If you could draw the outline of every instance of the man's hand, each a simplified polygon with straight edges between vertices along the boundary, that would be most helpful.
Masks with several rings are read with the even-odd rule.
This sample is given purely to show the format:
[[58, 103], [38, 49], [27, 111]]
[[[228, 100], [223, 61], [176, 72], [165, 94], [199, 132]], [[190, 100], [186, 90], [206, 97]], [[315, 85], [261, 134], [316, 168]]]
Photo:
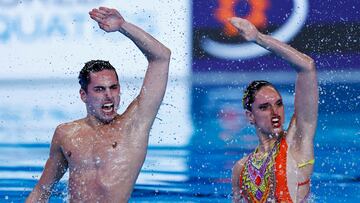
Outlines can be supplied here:
[[248, 20], [236, 17], [233, 17], [229, 19], [230, 23], [238, 29], [239, 33], [245, 40], [250, 41], [256, 41], [259, 34], [259, 32], [255, 26], [250, 22]]
[[116, 9], [112, 9], [104, 7], [99, 7], [99, 9], [91, 9], [93, 10], [89, 12], [90, 17], [97, 22], [100, 28], [107, 32], [111, 32], [118, 31], [122, 28], [121, 27], [125, 21], [123, 17], [121, 15]]

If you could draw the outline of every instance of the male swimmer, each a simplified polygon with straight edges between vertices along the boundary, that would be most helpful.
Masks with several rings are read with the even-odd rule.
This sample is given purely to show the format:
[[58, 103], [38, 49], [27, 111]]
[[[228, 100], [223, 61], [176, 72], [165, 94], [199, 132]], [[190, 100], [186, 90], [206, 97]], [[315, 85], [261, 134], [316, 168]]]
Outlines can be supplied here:
[[143, 30], [125, 20], [117, 10], [103, 7], [89, 11], [90, 17], [97, 22], [100, 28], [107, 32], [113, 32], [118, 31], [126, 36], [135, 43], [148, 60], [148, 68], [139, 94], [121, 116], [117, 112], [120, 100], [120, 86], [115, 68], [108, 61], [96, 60], [87, 62], [79, 74], [79, 82], [81, 86], [80, 93], [81, 100], [86, 104], [87, 116], [82, 119], [59, 125], [56, 129], [51, 143], [50, 154], [41, 177], [39, 181], [25, 202], [47, 202], [54, 184], [59, 181], [68, 168], [69, 170], [69, 202], [127, 202], [130, 196], [139, 173], [144, 161], [148, 144], [149, 132], [164, 96], [168, 78], [170, 55], [170, 50]]
[[270, 83], [266, 81], [254, 81], [246, 88], [243, 98], [243, 104], [248, 120], [255, 128], [257, 136], [259, 140], [259, 144], [254, 151], [237, 162], [233, 168], [232, 183], [233, 202], [303, 202], [307, 200], [310, 190], [310, 178], [313, 171], [314, 157], [314, 137], [317, 123], [318, 99], [318, 90], [316, 69], [313, 59], [306, 55], [301, 53], [288, 45], [258, 31], [254, 25], [244, 19], [234, 17], [229, 20], [238, 30], [240, 34], [245, 40], [253, 42], [280, 56], [292, 64], [297, 73], [295, 92], [295, 110], [289, 126], [286, 132], [283, 128], [284, 116], [284, 108], [282, 98], [277, 89]]

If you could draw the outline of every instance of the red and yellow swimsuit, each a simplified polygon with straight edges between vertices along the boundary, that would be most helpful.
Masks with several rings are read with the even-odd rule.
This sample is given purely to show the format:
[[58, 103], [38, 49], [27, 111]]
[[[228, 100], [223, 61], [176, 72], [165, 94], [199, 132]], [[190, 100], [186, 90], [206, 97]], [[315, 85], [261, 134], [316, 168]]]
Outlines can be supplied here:
[[[289, 192], [287, 180], [287, 170], [286, 172], [287, 164], [287, 149], [288, 147], [286, 142], [285, 137], [281, 137], [275, 144], [273, 148], [267, 157], [262, 163], [261, 166], [254, 165], [252, 159], [254, 153], [250, 154], [241, 171], [239, 181], [240, 191], [241, 197], [249, 202], [286, 202], [288, 203], [293, 202]], [[298, 186], [309, 184], [309, 180], [298, 184]], [[310, 164], [313, 164], [313, 159]]]

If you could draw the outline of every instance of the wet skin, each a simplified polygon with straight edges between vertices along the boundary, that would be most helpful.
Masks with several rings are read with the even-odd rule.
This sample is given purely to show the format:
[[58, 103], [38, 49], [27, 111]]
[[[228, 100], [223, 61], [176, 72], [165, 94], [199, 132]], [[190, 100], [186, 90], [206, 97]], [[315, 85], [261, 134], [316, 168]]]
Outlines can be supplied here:
[[86, 105], [87, 110], [88, 114], [95, 117], [99, 121], [104, 123], [108, 123], [116, 117], [119, 104], [120, 100], [120, 86], [116, 76], [115, 72], [111, 70], [102, 70], [102, 71], [90, 73], [91, 82], [88, 86], [87, 91], [81, 89], [80, 92], [81, 98]]
[[[255, 126], [256, 132], [259, 137], [261, 145], [259, 145], [259, 152], [254, 154], [255, 157], [262, 157], [264, 153], [260, 152], [267, 152], [271, 150], [271, 147], [277, 139], [277, 137], [284, 133], [283, 125], [285, 118], [284, 108], [281, 96], [276, 89], [270, 86], [263, 86], [255, 95], [255, 99], [251, 111], [245, 111], [250, 122]], [[288, 154], [286, 163], [287, 178], [289, 191], [292, 197], [304, 197], [307, 193], [309, 189], [307, 186], [299, 188], [297, 186], [298, 182], [302, 182], [309, 177], [309, 169], [301, 170], [297, 168], [297, 162], [302, 159], [295, 154], [297, 153], [289, 148], [287, 154]], [[287, 137], [295, 137], [295, 120], [293, 119], [287, 131]], [[247, 155], [237, 163], [235, 167], [240, 167], [242, 168], [248, 157]], [[291, 141], [288, 141], [289, 146], [291, 146]]]
[[[90, 74], [91, 80], [87, 92], [80, 90], [82, 100], [86, 103], [88, 114], [87, 118], [83, 119], [59, 126], [56, 132], [56, 138], [62, 155], [67, 163], [70, 172], [69, 183], [69, 190], [72, 201], [87, 201], [112, 202], [116, 200], [122, 202], [128, 199], [146, 154], [147, 140], [142, 141], [138, 140], [128, 140], [123, 137], [145, 137], [149, 133], [149, 129], [138, 127], [136, 131], [132, 129], [135, 124], [130, 119], [126, 119], [127, 115], [132, 112], [127, 111], [123, 116], [119, 116], [116, 112], [120, 99], [119, 95], [120, 91], [120, 87], [116, 78], [114, 71], [108, 70], [105, 70]], [[111, 106], [104, 109], [104, 105]]]
[[87, 116], [82, 119], [59, 125], [56, 129], [51, 144], [49, 157], [39, 181], [25, 202], [48, 202], [53, 186], [69, 168], [69, 202], [127, 202], [133, 189], [135, 182], [145, 158], [148, 142], [150, 129], [153, 123], [165, 93], [168, 77], [170, 57], [170, 50], [150, 35], [138, 27], [126, 21], [117, 10], [103, 7], [89, 12], [91, 18], [97, 22], [100, 28], [107, 32], [120, 32], [131, 40], [145, 56], [148, 62], [148, 66], [140, 92], [123, 113], [119, 115], [117, 111], [120, 100], [120, 85], [113, 70], [103, 70], [90, 73], [90, 82], [85, 90], [80, 89], [80, 96], [87, 108]]
[[68, 164], [69, 172], [69, 192], [71, 196], [71, 200], [75, 202], [79, 201], [90, 202], [96, 201], [103, 202], [125, 202], [129, 197], [146, 154], [146, 148], [147, 144], [140, 140], [132, 140], [124, 139], [124, 137], [137, 137], [140, 133], [144, 136], [148, 133], [148, 129], [142, 128], [133, 129], [134, 125], [129, 119], [125, 119], [124, 116], [117, 116], [113, 121], [105, 126], [94, 126], [91, 118], [87, 118], [59, 126], [56, 132], [56, 136], [59, 137], [58, 144], [62, 155]]
[[[299, 202], [304, 199], [310, 188], [310, 184], [306, 184], [301, 186], [297, 185], [309, 179], [313, 171], [313, 165], [309, 164], [299, 169], [298, 164], [314, 159], [314, 139], [317, 122], [318, 100], [318, 89], [315, 63], [313, 59], [288, 45], [275, 39], [271, 36], [260, 33], [255, 26], [248, 21], [242, 18], [232, 17], [229, 22], [238, 29], [239, 35], [247, 41], [253, 42], [270, 51], [278, 55], [291, 64], [297, 74], [297, 78], [295, 84], [295, 99], [294, 103], [295, 109], [289, 126], [286, 130], [286, 135], [285, 139], [288, 146], [286, 165], [286, 171], [287, 185], [291, 198], [295, 202]], [[259, 139], [259, 144], [256, 151], [254, 151], [254, 156], [259, 158], [267, 155], [280, 134], [285, 133], [283, 126], [284, 118], [284, 109], [280, 95], [272, 86], [263, 86], [255, 95], [255, 99], [252, 105], [251, 111], [246, 110], [246, 115], [250, 122], [256, 128], [256, 134]], [[245, 156], [234, 165], [232, 177], [232, 182], [233, 202], [242, 202], [242, 196], [240, 190], [239, 178], [248, 156]]]
[[258, 132], [263, 136], [271, 134], [278, 134], [282, 133], [283, 129], [284, 115], [284, 108], [281, 96], [279, 94], [273, 87], [269, 86], [264, 86], [256, 93], [254, 102], [252, 105], [252, 112], [247, 112], [250, 122], [254, 124]]

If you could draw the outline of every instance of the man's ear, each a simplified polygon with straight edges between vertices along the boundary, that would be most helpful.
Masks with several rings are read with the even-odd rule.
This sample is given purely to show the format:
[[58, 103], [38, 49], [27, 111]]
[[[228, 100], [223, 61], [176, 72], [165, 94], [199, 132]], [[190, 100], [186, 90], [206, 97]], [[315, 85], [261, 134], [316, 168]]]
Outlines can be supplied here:
[[255, 120], [254, 116], [252, 112], [248, 110], [245, 110], [245, 112], [246, 116], [250, 123], [250, 124], [254, 125], [255, 124]]
[[83, 102], [86, 103], [86, 102], [87, 96], [86, 98], [87, 93], [85, 92], [86, 91], [81, 88], [79, 91], [80, 97]]

